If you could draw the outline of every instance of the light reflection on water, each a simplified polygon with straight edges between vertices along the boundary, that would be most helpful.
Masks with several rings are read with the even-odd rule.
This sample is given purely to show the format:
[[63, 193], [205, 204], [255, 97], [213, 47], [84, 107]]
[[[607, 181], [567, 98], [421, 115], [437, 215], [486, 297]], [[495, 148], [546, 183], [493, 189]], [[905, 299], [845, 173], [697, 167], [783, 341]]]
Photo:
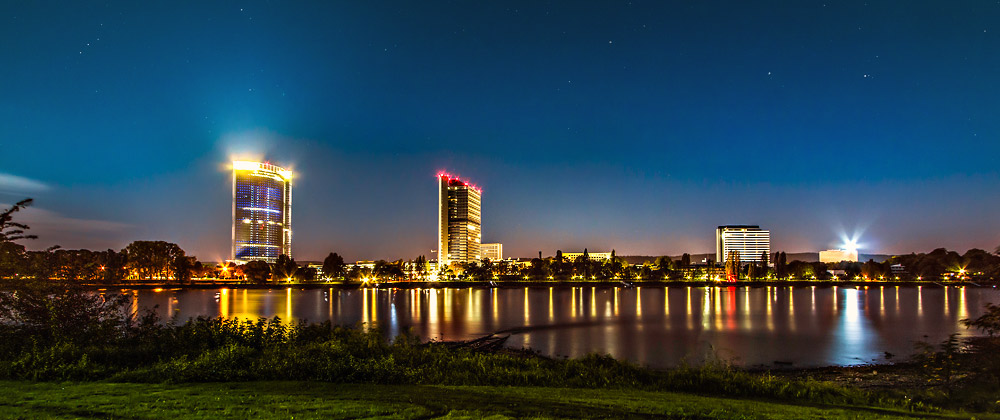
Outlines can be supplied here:
[[283, 320], [331, 321], [343, 325], [380, 325], [390, 337], [409, 330], [427, 340], [461, 340], [475, 338], [497, 331], [516, 330], [506, 342], [513, 347], [529, 347], [548, 355], [577, 357], [597, 351], [651, 366], [673, 366], [685, 361], [698, 364], [711, 355], [749, 366], [789, 362], [796, 366], [849, 365], [885, 361], [886, 351], [900, 359], [913, 353], [915, 341], [940, 342], [953, 332], [965, 336], [974, 333], [961, 326], [960, 319], [980, 316], [985, 302], [1000, 303], [1000, 291], [990, 288], [956, 287], [849, 287], [626, 287], [586, 287], [467, 288], [457, 289], [293, 289], [145, 290], [133, 292], [135, 306], [155, 309], [165, 320], [173, 316], [179, 321], [198, 316], [249, 318], [280, 316]]

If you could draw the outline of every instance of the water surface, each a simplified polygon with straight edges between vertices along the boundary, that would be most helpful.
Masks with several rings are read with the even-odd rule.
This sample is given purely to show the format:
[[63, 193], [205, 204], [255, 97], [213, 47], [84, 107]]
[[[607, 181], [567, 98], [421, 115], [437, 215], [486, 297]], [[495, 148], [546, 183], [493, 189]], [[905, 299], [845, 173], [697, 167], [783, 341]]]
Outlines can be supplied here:
[[645, 287], [629, 288], [599, 287], [554, 287], [426, 289], [240, 289], [135, 291], [137, 304], [182, 321], [195, 316], [215, 316], [249, 318], [278, 316], [286, 320], [330, 321], [346, 325], [380, 325], [391, 337], [407, 329], [427, 340], [465, 340], [500, 331], [512, 331], [508, 346], [531, 348], [547, 355], [576, 357], [597, 352], [655, 367], [675, 366], [683, 362], [698, 363], [715, 356], [740, 365], [753, 366], [791, 363], [795, 367], [860, 364], [896, 360], [912, 354], [916, 341], [939, 342], [954, 332], [966, 337], [975, 333], [960, 325], [959, 320], [981, 315], [985, 302], [1000, 302], [1000, 291], [993, 288], [880, 286], [858, 287]]

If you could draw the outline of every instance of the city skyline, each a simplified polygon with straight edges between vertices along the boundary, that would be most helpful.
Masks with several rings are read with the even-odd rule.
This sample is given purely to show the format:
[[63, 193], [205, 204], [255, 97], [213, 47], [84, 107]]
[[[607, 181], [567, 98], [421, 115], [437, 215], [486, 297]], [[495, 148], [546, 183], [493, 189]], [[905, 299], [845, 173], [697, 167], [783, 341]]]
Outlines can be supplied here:
[[33, 196], [37, 203], [21, 215], [40, 239], [25, 244], [30, 248], [120, 249], [133, 240], [167, 240], [206, 261], [228, 259], [230, 228], [228, 161], [269, 159], [296, 171], [297, 231], [293, 253], [301, 260], [318, 260], [333, 250], [350, 260], [431, 257], [436, 246], [429, 178], [444, 168], [475, 179], [487, 189], [485, 240], [504, 244], [506, 255], [527, 257], [554, 250], [615, 249], [619, 255], [671, 255], [712, 252], [711, 228], [731, 223], [755, 223], [773, 231], [771, 251], [816, 252], [856, 241], [863, 254], [925, 252], [937, 247], [994, 249], [999, 243], [1000, 129], [1000, 84], [994, 75], [1000, 67], [1000, 6], [983, 2], [963, 5], [799, 2], [789, 5], [635, 2], [625, 4], [498, 3], [494, 4], [407, 3], [274, 5], [259, 1], [233, 5], [77, 4], [14, 3], [2, 5], [0, 61], [20, 64], [0, 68], [0, 138], [6, 154], [0, 166], [0, 204]]

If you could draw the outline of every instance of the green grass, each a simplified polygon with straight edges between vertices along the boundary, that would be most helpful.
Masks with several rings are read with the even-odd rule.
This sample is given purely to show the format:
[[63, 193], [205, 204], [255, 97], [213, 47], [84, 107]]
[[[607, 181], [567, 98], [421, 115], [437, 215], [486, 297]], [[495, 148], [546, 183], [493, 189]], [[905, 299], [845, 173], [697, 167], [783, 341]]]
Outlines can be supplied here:
[[525, 387], [447, 386], [417, 385], [361, 385], [314, 382], [243, 382], [164, 384], [111, 383], [103, 382], [40, 382], [0, 381], [0, 418], [126, 418], [130, 419], [181, 418], [206, 419], [233, 418], [317, 418], [332, 419], [367, 418], [408, 419], [441, 418], [692, 418], [744, 419], [787, 418], [793, 419], [874, 418], [961, 418], [956, 414], [907, 413], [903, 411], [840, 405], [812, 405], [713, 397], [671, 392]]

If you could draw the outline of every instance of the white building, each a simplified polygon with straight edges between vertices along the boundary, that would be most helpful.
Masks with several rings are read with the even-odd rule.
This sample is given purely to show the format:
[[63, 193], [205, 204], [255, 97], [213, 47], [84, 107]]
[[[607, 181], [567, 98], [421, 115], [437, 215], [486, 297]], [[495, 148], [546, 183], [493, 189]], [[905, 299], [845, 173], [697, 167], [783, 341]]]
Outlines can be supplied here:
[[484, 243], [480, 245], [481, 254], [483, 258], [493, 261], [503, 260], [502, 243]]
[[739, 253], [740, 263], [760, 262], [764, 258], [766, 263], [770, 255], [770, 232], [762, 229], [756, 225], [729, 225], [718, 227], [716, 231], [717, 257], [717, 262], [725, 264], [731, 250]]
[[[611, 258], [611, 252], [587, 252], [588, 259], [592, 261], [605, 261]], [[568, 261], [573, 262], [579, 257], [583, 256], [585, 254], [582, 252], [563, 252], [562, 254], [564, 258]]]
[[840, 249], [836, 250], [827, 250], [819, 252], [819, 256], [820, 262], [827, 263], [837, 263], [844, 261], [857, 262], [859, 259], [857, 249], [850, 249], [846, 250]]

